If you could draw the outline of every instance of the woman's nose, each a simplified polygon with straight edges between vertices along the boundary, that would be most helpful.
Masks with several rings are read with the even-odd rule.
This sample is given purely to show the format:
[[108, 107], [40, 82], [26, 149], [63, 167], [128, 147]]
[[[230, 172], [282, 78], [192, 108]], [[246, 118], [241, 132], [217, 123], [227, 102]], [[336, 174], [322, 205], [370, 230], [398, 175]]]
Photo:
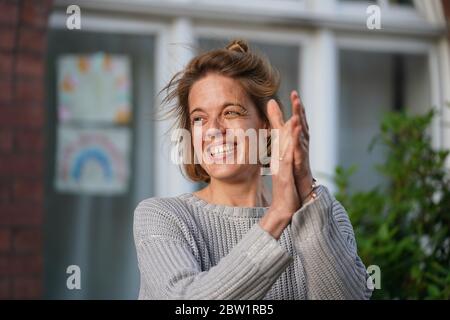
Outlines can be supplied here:
[[225, 126], [220, 119], [216, 118], [210, 120], [209, 122], [209, 126], [206, 128], [206, 132], [205, 134], [207, 138], [216, 137], [220, 135], [224, 135], [226, 132], [226, 128]]

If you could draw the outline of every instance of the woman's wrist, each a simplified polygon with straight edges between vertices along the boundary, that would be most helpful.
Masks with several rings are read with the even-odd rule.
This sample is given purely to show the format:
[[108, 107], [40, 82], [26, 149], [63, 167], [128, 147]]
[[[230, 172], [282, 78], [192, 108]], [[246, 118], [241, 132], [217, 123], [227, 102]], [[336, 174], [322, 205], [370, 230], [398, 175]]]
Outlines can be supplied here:
[[303, 202], [308, 196], [311, 193], [312, 187], [316, 180], [313, 178], [311, 174], [308, 175], [304, 177], [300, 180], [300, 184], [297, 184], [299, 196], [302, 201]]
[[302, 182], [300, 195], [302, 203], [302, 206], [311, 200], [316, 198], [316, 194], [317, 184], [316, 185], [317, 180], [311, 176], [310, 176]]
[[281, 212], [274, 208], [270, 208], [267, 212], [261, 219], [259, 222], [260, 226], [277, 240], [279, 239], [282, 233], [287, 226], [290, 222], [292, 215], [287, 214], [287, 212]]

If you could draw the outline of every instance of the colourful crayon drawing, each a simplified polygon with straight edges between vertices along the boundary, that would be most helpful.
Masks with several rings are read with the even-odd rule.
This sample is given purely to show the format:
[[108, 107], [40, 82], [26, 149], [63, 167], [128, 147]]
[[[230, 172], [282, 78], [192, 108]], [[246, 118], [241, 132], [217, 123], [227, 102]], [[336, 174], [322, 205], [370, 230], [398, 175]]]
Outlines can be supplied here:
[[70, 122], [71, 120], [111, 122], [118, 124], [128, 124], [131, 120], [131, 89], [130, 62], [127, 56], [98, 53], [89, 55], [64, 55], [60, 56], [57, 63], [58, 105], [58, 116], [60, 123]]
[[84, 192], [94, 194], [114, 194], [126, 192], [128, 187], [129, 173], [129, 154], [130, 136], [128, 128], [97, 129], [77, 129], [66, 126], [60, 126], [58, 130], [57, 162], [55, 180], [55, 189], [62, 192]]

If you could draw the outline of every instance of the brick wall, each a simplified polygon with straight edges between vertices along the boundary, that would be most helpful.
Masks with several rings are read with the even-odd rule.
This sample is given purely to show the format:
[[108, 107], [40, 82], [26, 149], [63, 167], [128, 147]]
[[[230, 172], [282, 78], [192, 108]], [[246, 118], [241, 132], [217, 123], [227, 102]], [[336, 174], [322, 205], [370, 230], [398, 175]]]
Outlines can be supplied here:
[[52, 0], [0, 0], [0, 299], [27, 299], [40, 298], [42, 293], [43, 258], [42, 251], [43, 191], [43, 166], [45, 105], [44, 100], [44, 78], [47, 20]]

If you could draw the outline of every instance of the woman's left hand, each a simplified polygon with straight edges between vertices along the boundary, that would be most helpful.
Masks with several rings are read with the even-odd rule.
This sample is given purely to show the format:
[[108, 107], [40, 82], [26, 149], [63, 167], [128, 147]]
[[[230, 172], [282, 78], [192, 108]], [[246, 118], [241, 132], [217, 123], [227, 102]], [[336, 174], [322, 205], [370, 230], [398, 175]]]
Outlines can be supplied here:
[[309, 129], [303, 104], [297, 92], [296, 91], [292, 91], [290, 96], [292, 108], [292, 116], [297, 115], [300, 120], [301, 130], [298, 139], [296, 140], [294, 152], [294, 174], [297, 191], [302, 201], [307, 201], [307, 196], [311, 191], [311, 187], [313, 183], [313, 179], [310, 167], [309, 152]]

